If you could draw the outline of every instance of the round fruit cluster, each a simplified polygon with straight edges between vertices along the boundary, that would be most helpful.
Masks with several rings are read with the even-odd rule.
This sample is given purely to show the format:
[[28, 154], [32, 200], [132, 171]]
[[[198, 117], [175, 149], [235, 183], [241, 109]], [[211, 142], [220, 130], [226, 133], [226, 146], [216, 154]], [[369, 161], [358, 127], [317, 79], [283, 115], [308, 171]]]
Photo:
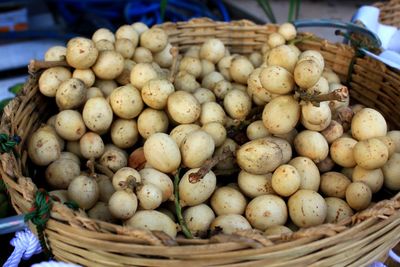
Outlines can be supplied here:
[[160, 28], [148, 28], [143, 24], [123, 25], [114, 33], [106, 29], [98, 29], [91, 39], [79, 37], [71, 39], [65, 47], [52, 47], [46, 53], [45, 60], [60, 62], [42, 73], [39, 80], [39, 90], [43, 95], [53, 98], [59, 110], [30, 136], [28, 154], [33, 163], [44, 168], [44, 175], [52, 194], [62, 202], [73, 201], [91, 218], [123, 224], [135, 228], [163, 231], [174, 238], [183, 226], [195, 236], [206, 236], [214, 229], [229, 234], [239, 230], [255, 228], [269, 235], [287, 232], [328, 222], [335, 223], [370, 205], [373, 193], [379, 192], [383, 185], [392, 190], [400, 190], [400, 131], [387, 131], [386, 121], [378, 111], [359, 105], [350, 105], [348, 90], [341, 84], [338, 76], [325, 65], [324, 59], [319, 52], [310, 50], [301, 52], [291, 41], [296, 37], [296, 31], [292, 24], [282, 24], [277, 33], [271, 34], [262, 49], [249, 55], [232, 54], [220, 39], [209, 39], [199, 46], [192, 46], [181, 55], [169, 42], [168, 35]]

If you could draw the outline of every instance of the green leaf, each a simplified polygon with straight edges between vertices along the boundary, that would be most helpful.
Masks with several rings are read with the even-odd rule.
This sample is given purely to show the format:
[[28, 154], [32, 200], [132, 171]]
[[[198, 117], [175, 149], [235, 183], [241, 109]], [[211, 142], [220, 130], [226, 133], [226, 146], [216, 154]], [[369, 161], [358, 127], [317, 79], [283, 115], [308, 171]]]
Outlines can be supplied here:
[[288, 20], [289, 22], [293, 20], [294, 15], [295, 11], [296, 1], [294, 0], [290, 0], [289, 9], [287, 22]]
[[16, 94], [17, 94], [23, 89], [23, 85], [25, 84], [21, 83], [18, 83], [20, 84], [17, 84], [13, 86], [12, 85], [9, 89], [8, 88], [9, 92]]
[[0, 111], [1, 113], [4, 108], [13, 98], [6, 98], [8, 99], [4, 99], [0, 101]]
[[269, 2], [268, 0], [257, 0], [258, 4], [259, 4], [270, 21], [272, 23], [276, 23], [276, 19]]
[[160, 10], [161, 20], [164, 21], [165, 17], [166, 8], [168, 3], [168, 0], [161, 0], [160, 3]]

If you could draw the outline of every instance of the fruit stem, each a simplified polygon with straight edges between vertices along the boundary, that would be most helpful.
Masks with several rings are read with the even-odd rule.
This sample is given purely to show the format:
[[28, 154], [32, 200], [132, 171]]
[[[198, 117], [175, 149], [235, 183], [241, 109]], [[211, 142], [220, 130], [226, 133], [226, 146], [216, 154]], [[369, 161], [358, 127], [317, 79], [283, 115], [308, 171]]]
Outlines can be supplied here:
[[[123, 181], [119, 182], [119, 186], [120, 186], [124, 189], [128, 189], [132, 190], [132, 192], [140, 185], [141, 185], [140, 183], [136, 182], [135, 178], [131, 175], [127, 177], [128, 179], [127, 181]], [[132, 179], [129, 179], [130, 178]]]
[[346, 100], [348, 98], [349, 94], [348, 88], [344, 86], [331, 92], [326, 94], [308, 94], [307, 92], [298, 90], [298, 96], [301, 100], [310, 102], [314, 105], [318, 107], [320, 102], [337, 100], [342, 102]]
[[181, 227], [182, 231], [186, 238], [193, 239], [193, 235], [192, 234], [188, 228], [183, 218], [182, 211], [179, 201], [179, 183], [180, 179], [179, 174], [180, 169], [179, 169], [175, 172], [174, 177], [174, 195], [175, 197], [174, 202], [177, 216], [179, 224]]
[[343, 107], [337, 110], [336, 109], [337, 120], [341, 125], [342, 123], [343, 129], [344, 131], [348, 131], [350, 128], [351, 122], [354, 115], [354, 113], [351, 108], [347, 107]]
[[69, 67], [68, 63], [65, 61], [45, 61], [35, 60], [31, 60], [28, 66], [28, 71], [32, 74], [42, 69], [47, 69], [53, 67]]
[[171, 69], [169, 77], [169, 80], [172, 84], [174, 81], [175, 77], [178, 67], [178, 61], [179, 49], [176, 47], [172, 47], [170, 50], [170, 52], [172, 56], [172, 62]]
[[94, 163], [95, 162], [94, 158], [90, 158], [87, 162], [86, 165], [89, 169], [89, 176], [93, 178], [97, 178], [97, 176], [95, 172], [95, 168]]
[[192, 183], [196, 183], [202, 179], [207, 173], [211, 171], [211, 169], [215, 166], [221, 161], [227, 158], [232, 155], [233, 152], [228, 148], [230, 147], [225, 147], [221, 154], [217, 155], [206, 161], [200, 169], [196, 172], [189, 175], [189, 182]]
[[223, 169], [219, 170], [219, 169], [213, 171], [216, 176], [227, 176], [232, 175], [236, 173], [238, 173], [242, 170], [239, 168], [235, 168], [231, 169]]
[[104, 166], [103, 166], [98, 163], [94, 162], [94, 165], [97, 170], [101, 173], [109, 177], [110, 178], [112, 178], [114, 174], [110, 169]]
[[247, 126], [251, 124], [251, 123], [260, 119], [261, 119], [263, 111], [265, 106], [258, 106], [253, 108], [252, 108], [246, 119], [242, 121], [239, 121], [238, 124], [232, 126], [227, 128], [227, 133], [228, 137], [233, 139], [235, 141], [241, 145], [242, 144], [246, 143], [248, 140], [247, 135], [245, 134]]

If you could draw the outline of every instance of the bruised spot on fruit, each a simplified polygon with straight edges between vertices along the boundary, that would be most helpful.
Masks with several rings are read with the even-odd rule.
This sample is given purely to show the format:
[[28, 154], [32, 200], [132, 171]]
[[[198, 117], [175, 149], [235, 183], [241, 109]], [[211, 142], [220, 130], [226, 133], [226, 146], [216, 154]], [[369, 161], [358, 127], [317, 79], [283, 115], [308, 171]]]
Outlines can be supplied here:
[[108, 157], [107, 155], [107, 160], [110, 161], [115, 161], [116, 160], [116, 156], [114, 155], [109, 155]]
[[42, 140], [38, 140], [37, 145], [35, 145], [39, 148], [43, 146], [43, 144]]

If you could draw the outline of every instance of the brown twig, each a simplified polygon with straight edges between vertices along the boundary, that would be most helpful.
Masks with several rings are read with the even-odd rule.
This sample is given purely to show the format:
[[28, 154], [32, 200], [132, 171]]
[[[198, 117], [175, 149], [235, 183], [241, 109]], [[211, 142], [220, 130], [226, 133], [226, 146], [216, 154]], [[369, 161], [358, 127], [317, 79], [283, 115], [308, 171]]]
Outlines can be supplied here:
[[347, 107], [342, 107], [336, 111], [337, 121], [341, 124], [342, 124], [344, 131], [348, 131], [350, 128], [351, 122], [354, 115], [354, 113], [351, 108]]
[[95, 160], [96, 159], [92, 158], [87, 161], [86, 165], [89, 169], [89, 176], [95, 178], [97, 178], [97, 174], [95, 172]]
[[69, 67], [68, 63], [65, 61], [45, 61], [35, 60], [31, 60], [28, 66], [28, 69], [29, 73], [33, 74], [37, 72], [42, 69], [47, 69], [53, 67]]
[[[132, 191], [140, 185], [141, 185], [140, 183], [136, 181], [136, 179], [132, 176], [128, 176], [128, 179], [125, 181], [120, 181], [118, 184], [121, 188], [126, 189], [131, 189]], [[129, 179], [130, 178], [132, 179]]]
[[233, 125], [227, 128], [227, 136], [235, 141], [240, 145], [246, 143], [248, 140], [245, 129], [253, 122], [258, 120], [261, 119], [262, 114], [264, 107], [265, 106], [257, 106], [252, 109], [244, 121], [239, 121], [237, 125]]
[[348, 98], [349, 94], [348, 88], [344, 86], [331, 92], [326, 94], [310, 94], [304, 91], [296, 91], [298, 92], [298, 96], [301, 100], [309, 102], [318, 107], [320, 102], [337, 100], [342, 102], [347, 100], [346, 99]]
[[109, 168], [99, 164], [99, 163], [94, 162], [94, 166], [96, 170], [97, 170], [101, 173], [109, 177], [110, 178], [112, 178], [114, 174]]
[[170, 73], [169, 78], [169, 80], [172, 84], [174, 81], [175, 77], [178, 67], [178, 61], [179, 49], [176, 47], [172, 47], [170, 50], [170, 52], [173, 58], [172, 60], [172, 64]]
[[206, 161], [200, 169], [196, 172], [189, 175], [189, 182], [192, 183], [196, 183], [202, 179], [209, 171], [221, 161], [227, 158], [232, 155], [233, 152], [228, 148], [230, 147], [225, 147], [221, 154], [217, 155], [210, 159]]
[[232, 169], [217, 169], [213, 171], [216, 176], [227, 176], [237, 173], [238, 173], [242, 170], [239, 168], [234, 168]]

